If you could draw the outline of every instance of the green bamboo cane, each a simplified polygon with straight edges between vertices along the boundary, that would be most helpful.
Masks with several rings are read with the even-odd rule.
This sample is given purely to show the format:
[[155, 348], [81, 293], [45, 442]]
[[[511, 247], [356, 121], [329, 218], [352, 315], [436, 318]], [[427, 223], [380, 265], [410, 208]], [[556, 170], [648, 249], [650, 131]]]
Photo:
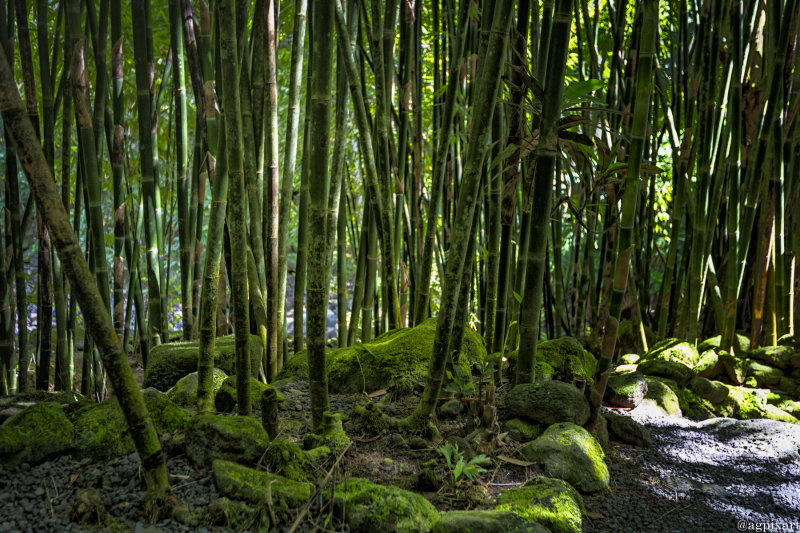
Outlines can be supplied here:
[[[347, 244], [346, 239], [347, 235], [346, 228], [347, 218], [344, 213], [340, 213], [337, 226], [337, 297], [338, 325], [338, 347], [347, 347], [347, 310], [348, 302], [347, 279]], [[343, 210], [346, 203], [346, 196], [345, 187], [341, 187], [339, 204]]]
[[[125, 241], [126, 207], [124, 187], [123, 183], [124, 173], [124, 133], [122, 124], [123, 116], [123, 85], [124, 81], [123, 62], [123, 40], [121, 36], [121, 8], [119, 0], [115, 0], [112, 6], [112, 39], [114, 33], [120, 33], [112, 49], [112, 96], [114, 120], [114, 139], [111, 157], [112, 163], [113, 208], [114, 238], [113, 282], [114, 324], [118, 337], [124, 338], [123, 332], [124, 316], [123, 310], [124, 302], [124, 261], [123, 257]], [[123, 342], [123, 351], [128, 349]]]
[[[362, 222], [360, 232], [360, 243], [358, 248], [358, 252], [356, 272], [348, 331], [347, 336], [347, 342], [346, 346], [351, 346], [355, 343], [359, 320], [365, 295], [365, 287], [367, 256], [369, 245], [370, 211], [368, 209], [363, 212]], [[364, 199], [366, 204], [366, 197], [368, 193], [365, 192]]]
[[588, 428], [595, 434], [599, 426], [599, 414], [610, 370], [616, 344], [620, 318], [630, 267], [636, 206], [639, 187], [639, 177], [648, 119], [652, 88], [652, 75], [659, 21], [659, 0], [646, 0], [643, 5], [643, 16], [640, 46], [637, 61], [636, 95], [627, 174], [623, 198], [613, 291], [603, 339], [602, 352], [595, 375], [595, 379], [590, 398], [591, 411]]
[[[3, 216], [5, 231], [3, 235], [3, 249], [0, 253], [2, 261], [0, 265], [0, 297], [0, 350], [0, 361], [4, 366], [5, 375], [2, 381], [5, 385], [5, 394], [12, 394], [16, 392], [17, 384], [16, 370], [17, 362], [17, 355], [14, 348], [14, 338], [12, 314], [10, 298], [10, 287], [11, 283], [6, 281], [7, 276], [13, 272], [13, 264], [10, 272], [6, 273], [5, 252], [7, 247], [13, 243], [13, 237], [10, 227], [10, 198], [8, 185], [10, 172], [16, 173], [16, 155], [8, 132], [4, 125], [3, 135], [5, 150], [5, 175], [6, 183], [3, 183], [5, 216]], [[0, 47], [6, 54], [9, 48], [8, 27], [6, 16], [6, 3], [0, 3]]]
[[[494, 327], [498, 302], [498, 283], [500, 263], [499, 259], [501, 230], [501, 199], [503, 168], [501, 159], [500, 163], [496, 165], [488, 185], [489, 191], [487, 195], [489, 202], [489, 212], [483, 215], [488, 217], [487, 227], [488, 239], [486, 269], [486, 309], [483, 321], [486, 325], [485, 330], [485, 343], [487, 347], [493, 347], [495, 331]], [[492, 121], [492, 142], [496, 143], [492, 150], [492, 165], [496, 162], [503, 149], [503, 107], [502, 102], [497, 102]]]

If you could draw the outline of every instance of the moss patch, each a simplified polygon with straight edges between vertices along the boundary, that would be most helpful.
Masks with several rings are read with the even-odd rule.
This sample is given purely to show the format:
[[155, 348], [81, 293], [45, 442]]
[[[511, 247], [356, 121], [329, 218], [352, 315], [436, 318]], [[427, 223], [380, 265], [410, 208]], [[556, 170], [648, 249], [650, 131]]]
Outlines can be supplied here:
[[[585, 350], [575, 338], [569, 337], [562, 337], [557, 339], [549, 340], [538, 344], [536, 355], [536, 379], [554, 379], [564, 382], [571, 383], [576, 375], [587, 381], [587, 387], [591, 386], [597, 359], [589, 351]], [[513, 351], [509, 356], [509, 367], [513, 370], [516, 365], [518, 357], [518, 351]]]
[[215, 459], [219, 459], [247, 464], [254, 464], [259, 460], [269, 444], [269, 439], [263, 427], [254, 418], [246, 417], [200, 414], [192, 418], [186, 426], [186, 453], [193, 463], [203, 468], [209, 467]]
[[648, 386], [648, 391], [642, 404], [651, 402], [666, 415], [675, 415], [679, 416], [682, 414], [678, 397], [674, 391], [678, 386], [672, 387], [663, 380], [653, 377], [647, 376], [646, 379]]
[[506, 421], [504, 431], [508, 432], [510, 437], [519, 442], [527, 442], [533, 440], [543, 432], [540, 426], [528, 423], [517, 418]]
[[[733, 343], [733, 352], [742, 357], [746, 356], [749, 350], [750, 341], [746, 336], [736, 333]], [[722, 336], [718, 335], [707, 339], [698, 345], [697, 349], [700, 354], [702, 354], [710, 349], [719, 350]]]
[[510, 533], [547, 533], [547, 530], [537, 524], [531, 524], [515, 513], [508, 511], [451, 511], [444, 514], [441, 519], [434, 525], [432, 533], [493, 533], [497, 532]]
[[[214, 400], [215, 411], [222, 413], [230, 413], [235, 410], [237, 403], [236, 377], [230, 377], [224, 380], [216, 394]], [[250, 377], [250, 391], [251, 407], [254, 409], [260, 409], [260, 402], [263, 392], [270, 389], [274, 389], [274, 387], [263, 383], [257, 379]], [[277, 402], [282, 402], [286, 401], [286, 397], [277, 390]]]
[[47, 402], [28, 407], [11, 419], [0, 428], [0, 462], [15, 465], [23, 463], [38, 463], [66, 452], [74, 446], [74, 427], [64, 414], [60, 405], [54, 402]]
[[580, 533], [582, 529], [582, 515], [586, 513], [581, 496], [572, 486], [562, 480], [540, 477], [536, 477], [528, 481], [524, 486], [510, 489], [502, 493], [497, 500], [497, 510], [511, 511], [519, 515], [527, 521], [540, 524], [554, 533]]
[[326, 411], [323, 415], [323, 421], [321, 430], [317, 433], [308, 433], [304, 435], [303, 442], [305, 448], [309, 450], [320, 447], [327, 447], [333, 455], [339, 455], [347, 446], [350, 442], [342, 427], [342, 414], [337, 414], [333, 415]]
[[289, 508], [295, 508], [308, 502], [315, 489], [313, 484], [294, 481], [275, 474], [255, 470], [235, 463], [222, 460], [215, 460], [212, 465], [216, 486], [220, 494], [236, 500], [242, 500], [257, 504], [264, 502], [270, 487], [273, 501], [283, 500]]
[[764, 417], [773, 420], [789, 423], [796, 424], [800, 424], [800, 420], [799, 420], [790, 414], [777, 407], [773, 405], [767, 405], [764, 413]]
[[[197, 402], [198, 378], [197, 372], [194, 372], [180, 379], [177, 384], [167, 391], [167, 395], [176, 405], [183, 406], [195, 406]], [[214, 368], [212, 377], [213, 383], [213, 392], [215, 395], [227, 378], [227, 374], [218, 368]]]
[[642, 361], [651, 361], [655, 360], [664, 361], [670, 361], [680, 363], [689, 368], [693, 368], [700, 359], [697, 349], [690, 343], [673, 338], [663, 340], [653, 345], [649, 351], [642, 356]]
[[329, 449], [324, 447], [305, 452], [292, 442], [280, 436], [271, 442], [266, 453], [265, 459], [270, 471], [295, 481], [308, 482], [314, 480], [314, 464], [324, 461], [330, 453]]

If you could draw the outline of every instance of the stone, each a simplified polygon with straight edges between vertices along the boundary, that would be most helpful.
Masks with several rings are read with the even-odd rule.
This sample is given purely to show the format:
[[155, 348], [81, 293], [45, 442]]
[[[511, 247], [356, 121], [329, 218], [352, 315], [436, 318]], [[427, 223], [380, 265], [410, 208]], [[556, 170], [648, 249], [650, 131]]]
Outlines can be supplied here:
[[[191, 342], [185, 342], [167, 343], [156, 346], [151, 349], [147, 368], [144, 375], [144, 387], [154, 387], [159, 390], [166, 391], [172, 387], [182, 378], [196, 371], [200, 340]], [[234, 335], [215, 338], [214, 349], [214, 367], [220, 369], [229, 376], [236, 374]], [[250, 339], [251, 365], [251, 377], [258, 378], [263, 353], [263, 345], [260, 338], [251, 334]]]
[[602, 338], [594, 336], [579, 336], [574, 338], [583, 348], [585, 350], [589, 352], [597, 359], [601, 358], [602, 346]]
[[[622, 354], [632, 353], [636, 353], [644, 348], [641, 344], [640, 332], [636, 331], [636, 337], [634, 341], [634, 331], [632, 322], [629, 320], [624, 320], [619, 323], [617, 348]], [[643, 325], [648, 346], [652, 346], [655, 341], [655, 335], [650, 327]], [[641, 349], [639, 350], [634, 349], [637, 346]]]
[[[371, 533], [384, 532], [407, 533], [428, 533], [439, 519], [439, 514], [430, 502], [423, 496], [392, 486], [378, 485], [367, 480], [356, 478], [351, 478], [336, 486], [334, 501], [334, 516], [344, 516], [351, 533]], [[323, 494], [323, 501], [330, 499], [331, 489], [327, 487]]]
[[531, 421], [546, 426], [561, 422], [571, 422], [579, 426], [585, 424], [589, 416], [589, 407], [588, 400], [576, 387], [559, 381], [543, 381], [539, 382], [518, 385], [509, 392], [506, 401], [507, 413], [511, 416]]
[[696, 377], [689, 383], [689, 388], [698, 396], [709, 401], [713, 404], [720, 404], [728, 397], [729, 393], [728, 387], [721, 383], [716, 381], [712, 381], [702, 377]]
[[638, 371], [637, 370], [638, 365], [634, 364], [626, 364], [624, 365], [618, 365], [612, 369], [609, 375], [612, 376], [616, 376], [628, 374]]
[[795, 350], [800, 349], [800, 335], [797, 335], [789, 333], [791, 334], [786, 334], [779, 338], [777, 342], [778, 346], [789, 346], [795, 349]]
[[784, 397], [778, 401], [771, 403], [776, 407], [782, 411], [787, 413], [791, 415], [795, 418], [800, 419], [800, 402], [794, 401], [788, 398]]
[[552, 379], [563, 381], [570, 384], [577, 375], [587, 381], [587, 385], [591, 385], [596, 365], [596, 358], [584, 349], [577, 340], [571, 337], [562, 337], [543, 342], [537, 345], [536, 359], [537, 363], [543, 363], [550, 366], [554, 372]]
[[523, 447], [522, 454], [525, 459], [541, 466], [543, 470], [553, 477], [564, 480], [582, 492], [594, 492], [608, 487], [609, 475], [604, 459], [604, 453], [598, 442], [585, 429], [569, 422], [550, 425], [541, 437]]
[[635, 408], [642, 402], [648, 390], [648, 386], [644, 376], [640, 371], [621, 375], [609, 376], [605, 394], [605, 400], [612, 405], [627, 408]]
[[[117, 398], [112, 398], [80, 409], [73, 414], [75, 429], [77, 454], [79, 458], [88, 458], [99, 461], [107, 461], [136, 452], [134, 444]], [[164, 395], [143, 394], [144, 401], [157, 433], [174, 432], [185, 425], [189, 419], [188, 414], [172, 402]]]
[[689, 367], [681, 362], [673, 361], [666, 361], [658, 359], [649, 359], [638, 365], [637, 370], [642, 373], [649, 376], [654, 376], [667, 378], [675, 381], [680, 386], [686, 386], [695, 376], [694, 371]]
[[604, 453], [607, 455], [613, 452], [610, 442], [610, 437], [608, 429], [608, 423], [601, 411], [599, 419], [599, 424], [596, 436], [596, 439], [600, 445]]
[[795, 424], [800, 424], [800, 420], [776, 406], [768, 404], [765, 409], [764, 414], [764, 418], [777, 421]]
[[627, 354], [620, 357], [619, 362], [622, 365], [632, 365], [637, 364], [641, 357], [636, 354]]
[[779, 369], [756, 360], [751, 359], [749, 362], [747, 371], [749, 376], [754, 377], [758, 385], [762, 387], [766, 387], [778, 385], [785, 374]]
[[794, 379], [786, 377], [782, 377], [778, 384], [778, 388], [783, 391], [790, 395], [795, 396], [800, 395], [800, 384]]
[[709, 379], [714, 379], [722, 376], [725, 372], [725, 366], [714, 349], [710, 349], [705, 351], [698, 362], [693, 369], [698, 376]]
[[747, 370], [747, 358], [737, 356], [721, 350], [718, 354], [719, 360], [722, 361], [725, 371], [729, 379], [736, 385], [742, 385], [745, 381]]
[[[750, 343], [749, 338], [741, 334], [737, 333], [733, 340], [733, 352], [741, 357], [745, 357], [749, 351]], [[720, 349], [721, 337], [722, 336], [718, 335], [707, 339], [700, 343], [697, 347], [698, 352], [702, 354], [707, 351], [713, 349], [717, 351]]]
[[213, 461], [211, 467], [218, 492], [226, 497], [236, 500], [242, 500], [258, 505], [262, 504], [266, 499], [268, 492], [268, 486], [271, 491], [273, 503], [277, 504], [282, 500], [289, 509], [306, 504], [316, 490], [312, 483], [294, 481], [275, 474], [257, 470], [232, 462], [218, 459]]
[[[193, 406], [197, 405], [198, 374], [196, 371], [182, 378], [171, 388], [166, 393], [168, 398], [173, 401], [176, 405], [183, 406]], [[213, 386], [213, 394], [216, 394], [224, 381], [228, 378], [227, 374], [218, 368], [214, 368], [212, 380]]]
[[641, 361], [650, 361], [654, 360], [675, 362], [680, 363], [690, 368], [694, 367], [701, 358], [696, 348], [691, 343], [673, 338], [662, 340], [651, 347], [642, 357]]
[[735, 412], [737, 418], [744, 419], [753, 419], [762, 417], [767, 405], [767, 400], [766, 395], [768, 391], [761, 389], [753, 389], [742, 387], [735, 387], [729, 386], [729, 396], [726, 402], [730, 400], [734, 402], [736, 406]]
[[472, 511], [451, 511], [444, 513], [439, 521], [433, 526], [432, 533], [548, 533], [549, 531], [537, 523], [528, 522], [516, 513], [509, 511], [482, 511], [474, 510]]
[[460, 413], [462, 405], [458, 399], [453, 399], [445, 403], [440, 407], [439, 412], [440, 417], [446, 419], [452, 419], [457, 418]]
[[506, 421], [502, 432], [507, 432], [509, 437], [519, 442], [527, 442], [533, 440], [541, 434], [542, 430], [540, 426], [531, 424], [517, 418]]
[[36, 464], [68, 452], [74, 447], [74, 427], [63, 412], [61, 405], [55, 402], [45, 402], [27, 407], [18, 414], [6, 422], [0, 429], [0, 463], [12, 465], [18, 465], [23, 463]]
[[[236, 409], [237, 403], [237, 398], [236, 377], [232, 376], [224, 380], [221, 385], [214, 398], [214, 403], [215, 411], [222, 413], [232, 413]], [[263, 392], [274, 387], [263, 383], [257, 379], [250, 377], [250, 400], [252, 409], [260, 409], [260, 402]], [[287, 400], [285, 396], [277, 391], [277, 398], [278, 402], [284, 402]]]
[[526, 482], [523, 486], [510, 489], [503, 492], [498, 496], [496, 510], [501, 511], [511, 511], [519, 515], [528, 522], [536, 523], [548, 529], [553, 533], [580, 533], [582, 529], [582, 517], [585, 513], [583, 501], [579, 493], [571, 486], [562, 480], [543, 477], [534, 477]]
[[200, 468], [209, 468], [215, 460], [219, 459], [253, 465], [257, 463], [270, 443], [266, 432], [256, 420], [250, 417], [229, 416], [210, 414], [197, 414], [186, 425], [186, 453], [193, 464]]
[[645, 447], [649, 447], [652, 443], [652, 435], [649, 429], [627, 416], [619, 415], [608, 411], [604, 413], [604, 417], [607, 422], [609, 435], [619, 442], [636, 446]]
[[794, 347], [788, 346], [770, 346], [768, 347], [762, 347], [754, 350], [749, 353], [749, 358], [758, 360], [770, 366], [784, 370], [792, 366], [791, 360], [795, 353]]

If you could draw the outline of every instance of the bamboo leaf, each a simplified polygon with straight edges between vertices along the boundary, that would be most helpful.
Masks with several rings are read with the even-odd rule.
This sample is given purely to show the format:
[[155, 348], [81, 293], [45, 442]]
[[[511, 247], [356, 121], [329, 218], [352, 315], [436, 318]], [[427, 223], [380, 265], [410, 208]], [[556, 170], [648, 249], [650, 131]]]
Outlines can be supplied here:
[[[514, 298], [521, 304], [522, 302], [522, 298], [516, 291], [512, 291], [513, 293]], [[512, 325], [516, 323], [516, 321], [511, 324]]]

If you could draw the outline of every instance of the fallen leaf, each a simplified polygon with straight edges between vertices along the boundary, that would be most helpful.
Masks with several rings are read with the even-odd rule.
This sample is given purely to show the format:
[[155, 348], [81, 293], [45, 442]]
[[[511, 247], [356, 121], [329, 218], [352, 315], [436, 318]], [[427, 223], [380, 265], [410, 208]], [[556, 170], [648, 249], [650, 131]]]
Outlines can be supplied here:
[[531, 462], [516, 459], [503, 455], [499, 455], [498, 458], [506, 462], [507, 462], [520, 466], [530, 466], [534, 464]]
[[369, 394], [368, 397], [370, 397], [370, 398], [384, 395], [388, 392], [387, 391], [386, 389], [382, 389]]
[[587, 515], [588, 516], [591, 518], [601, 519], [605, 517], [601, 514], [600, 513], [588, 512]]
[[79, 476], [79, 474], [74, 474], [70, 476], [70, 481], [69, 485], [71, 486], [76, 480]]

